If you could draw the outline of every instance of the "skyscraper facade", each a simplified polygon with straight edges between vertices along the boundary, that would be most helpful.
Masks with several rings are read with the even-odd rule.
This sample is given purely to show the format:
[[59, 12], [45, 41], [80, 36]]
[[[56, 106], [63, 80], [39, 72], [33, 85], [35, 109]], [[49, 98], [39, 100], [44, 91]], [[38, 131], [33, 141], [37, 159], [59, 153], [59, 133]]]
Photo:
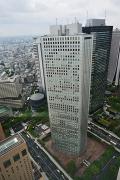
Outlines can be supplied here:
[[31, 162], [28, 153], [28, 151], [26, 143], [20, 135], [16, 134], [16, 135], [10, 137], [6, 139], [5, 140], [0, 142], [0, 180], [32, 180], [34, 179], [33, 174]]
[[114, 81], [116, 86], [117, 84], [118, 86], [120, 79], [120, 32], [119, 30], [115, 30], [114, 32], [113, 30], [112, 37], [112, 41], [111, 45], [110, 58], [108, 71], [108, 75], [107, 79], [110, 84], [112, 84]]
[[70, 154], [78, 155], [84, 151], [86, 145], [87, 133], [88, 107], [89, 109], [89, 99], [91, 76], [92, 44], [93, 40], [92, 35], [80, 34], [73, 34], [72, 36], [70, 32], [70, 35], [59, 35], [53, 34], [50, 36], [44, 36], [40, 38], [41, 53], [43, 61], [44, 67], [47, 96], [49, 112], [50, 123], [52, 136], [53, 141], [58, 149]]
[[89, 112], [92, 113], [103, 106], [104, 102], [105, 91], [107, 83], [107, 77], [109, 60], [111, 43], [112, 31], [113, 26], [99, 26], [97, 22], [97, 26], [93, 26], [85, 27], [82, 28], [83, 33], [92, 34], [93, 36], [93, 47], [92, 66], [91, 82], [90, 99], [90, 108]]
[[43, 60], [41, 58], [42, 54], [41, 56], [41, 50], [40, 52], [41, 46], [41, 45], [39, 41], [39, 38], [34, 38], [33, 41], [33, 52], [34, 50], [33, 57], [35, 62], [36, 72], [38, 83], [38, 85], [40, 92], [45, 93], [46, 93], [46, 91], [45, 78], [44, 73]]
[[[37, 37], [33, 38], [33, 57], [35, 62], [36, 72], [38, 83], [39, 88], [40, 92], [44, 93], [45, 94], [46, 94], [46, 90], [45, 77], [44, 71], [43, 60], [41, 57], [42, 57], [40, 38], [35, 38]], [[63, 35], [71, 35], [75, 34], [74, 35], [79, 33], [82, 32], [82, 25], [79, 23], [75, 23], [71, 24], [68, 24], [63, 26], [61, 25], [51, 25], [50, 28], [50, 35], [56, 36]]]

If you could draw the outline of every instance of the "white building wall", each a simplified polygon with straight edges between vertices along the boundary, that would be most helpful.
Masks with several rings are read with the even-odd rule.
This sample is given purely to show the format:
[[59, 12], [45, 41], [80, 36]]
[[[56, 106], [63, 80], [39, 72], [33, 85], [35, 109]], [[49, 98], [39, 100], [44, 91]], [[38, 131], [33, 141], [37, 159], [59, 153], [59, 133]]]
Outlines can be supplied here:
[[[34, 50], [33, 57], [35, 61], [36, 73], [38, 81], [38, 85], [40, 89], [40, 91], [44, 92], [45, 94], [46, 89], [44, 73], [43, 60], [41, 59], [42, 55], [40, 49], [41, 49], [40, 45], [41, 47], [41, 39], [39, 36], [38, 38], [34, 38], [33, 47], [33, 52]], [[74, 23], [70, 24], [61, 26], [63, 25], [54, 25], [50, 26], [50, 34], [51, 36], [68, 35], [73, 35], [78, 34], [82, 32], [82, 24], [78, 23]]]
[[117, 180], [120, 180], [120, 169], [119, 167], [117, 178]]
[[[68, 33], [67, 35], [74, 35], [78, 34], [82, 32], [82, 24], [76, 23], [72, 23], [74, 24], [70, 24], [66, 25], [66, 30]], [[67, 30], [68, 30], [69, 31], [67, 31]]]
[[54, 25], [50, 26], [50, 34], [51, 36], [66, 35], [75, 35], [81, 33], [82, 33], [82, 24], [81, 24], [77, 22], [78, 23], [74, 23], [65, 25]]
[[84, 151], [86, 146], [87, 124], [88, 117], [89, 97], [90, 91], [91, 71], [92, 49], [92, 45], [93, 39], [91, 35], [80, 34], [82, 35], [70, 36], [57, 36], [41, 37], [41, 48], [42, 56], [44, 64], [45, 78], [47, 94], [48, 105], [49, 109], [49, 114], [52, 136], [53, 140], [56, 145], [59, 149], [71, 154], [79, 155], [83, 151]]
[[54, 25], [50, 26], [50, 34], [53, 35], [57, 35], [55, 36], [62, 35], [62, 26], [60, 25]]
[[119, 46], [119, 50], [118, 59], [118, 63], [116, 73], [115, 80], [115, 84], [117, 87], [120, 83], [120, 44]]
[[44, 73], [43, 62], [41, 58], [42, 54], [41, 56], [41, 49], [40, 51], [41, 47], [40, 48], [41, 44], [41, 39], [39, 38], [35, 38], [37, 39], [34, 39], [33, 47], [33, 51], [34, 51], [33, 57], [35, 61], [36, 73], [38, 81], [38, 85], [40, 89], [40, 92], [44, 92], [45, 94], [45, 82]]

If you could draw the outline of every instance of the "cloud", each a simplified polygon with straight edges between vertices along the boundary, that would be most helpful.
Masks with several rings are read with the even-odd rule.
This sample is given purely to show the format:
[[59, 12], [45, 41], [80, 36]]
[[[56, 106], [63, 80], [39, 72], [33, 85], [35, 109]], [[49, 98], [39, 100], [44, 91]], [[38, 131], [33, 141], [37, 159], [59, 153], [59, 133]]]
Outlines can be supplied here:
[[120, 17], [120, 13], [119, 9], [120, 5], [120, 1], [118, 0], [99, 0], [101, 1], [95, 0], [4, 0], [0, 0], [0, 32], [1, 36], [4, 35], [31, 34], [35, 34], [39, 32], [39, 34], [46, 33], [48, 32], [49, 25], [51, 24], [55, 24], [55, 19], [57, 18], [58, 19], [58, 23], [65, 23], [69, 22], [69, 23], [74, 21], [75, 17], [82, 23], [84, 24], [86, 20], [87, 16], [87, 11], [88, 13], [88, 17], [91, 18], [104, 18], [105, 16], [105, 8], [107, 16], [106, 17], [108, 26], [109, 25], [113, 25], [116, 27], [120, 28], [119, 17]]

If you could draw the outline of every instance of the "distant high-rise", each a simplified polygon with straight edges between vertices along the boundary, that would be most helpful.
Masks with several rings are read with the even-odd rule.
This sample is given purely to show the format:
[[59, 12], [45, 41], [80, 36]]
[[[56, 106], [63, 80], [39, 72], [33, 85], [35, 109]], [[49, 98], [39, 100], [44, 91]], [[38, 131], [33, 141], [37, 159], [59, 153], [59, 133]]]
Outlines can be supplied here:
[[16, 76], [4, 78], [0, 78], [0, 103], [1, 105], [5, 105], [13, 108], [21, 108], [23, 106], [22, 91], [22, 83], [20, 81], [20, 77], [16, 75]]
[[39, 41], [39, 38], [35, 38], [32, 40], [34, 40], [33, 44], [33, 48], [34, 54], [33, 52], [33, 57], [35, 61], [36, 72], [38, 83], [39, 88], [40, 92], [41, 92], [45, 93], [46, 91], [45, 80], [44, 73], [43, 60], [41, 58], [42, 54], [41, 56], [41, 50], [40, 52], [41, 46], [41, 45]]
[[16, 75], [17, 76], [5, 78], [0, 78], [0, 98], [13, 98], [17, 97], [16, 98], [20, 95], [21, 95], [22, 89], [22, 84], [20, 82], [20, 77]]
[[85, 150], [87, 137], [87, 127], [88, 115], [89, 101], [89, 97], [91, 78], [92, 49], [93, 38], [92, 35], [89, 35], [81, 33], [81, 26], [78, 22], [77, 24], [62, 26], [61, 33], [58, 27], [52, 27], [51, 34], [48, 36], [43, 36], [39, 38], [39, 43], [41, 59], [44, 65], [44, 70], [46, 86], [50, 122], [52, 137], [53, 141], [58, 149], [71, 154], [78, 155]]
[[112, 84], [114, 81], [116, 86], [117, 84], [118, 86], [120, 79], [120, 32], [119, 30], [115, 30], [114, 32], [113, 30], [112, 38], [111, 49], [110, 54], [110, 58], [108, 72], [108, 78], [107, 78], [109, 83]]
[[27, 146], [25, 142], [21, 136], [19, 135], [15, 135], [8, 138], [3, 141], [0, 142], [0, 180], [32, 180], [34, 179], [33, 174], [31, 162], [29, 157], [28, 152]]
[[[104, 24], [101, 25], [101, 21], [98, 20], [98, 24], [96, 21], [97, 21], [96, 19], [95, 23], [91, 23], [91, 25], [87, 26], [82, 28], [83, 33], [91, 34], [94, 36], [93, 41], [93, 50], [92, 67], [91, 86], [91, 90], [90, 97], [91, 95], [90, 106], [90, 113], [91, 113], [102, 107], [104, 102], [105, 91], [107, 83], [107, 77], [109, 60], [111, 43], [112, 31], [113, 26], [104, 26]], [[96, 25], [94, 26], [90, 26], [92, 25]]]
[[105, 19], [87, 19], [86, 26], [87, 27], [88, 27], [91, 26], [89, 27], [94, 26], [105, 26]]

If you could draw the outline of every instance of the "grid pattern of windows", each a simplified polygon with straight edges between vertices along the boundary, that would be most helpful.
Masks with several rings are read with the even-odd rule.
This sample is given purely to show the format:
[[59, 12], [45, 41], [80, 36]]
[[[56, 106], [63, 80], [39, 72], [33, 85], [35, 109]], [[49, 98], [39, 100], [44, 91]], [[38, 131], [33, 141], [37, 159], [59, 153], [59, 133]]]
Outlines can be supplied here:
[[5, 168], [7, 168], [11, 165], [11, 161], [9, 160], [5, 160], [7, 161], [3, 161], [5, 162], [3, 163]]
[[16, 154], [13, 158], [15, 162], [19, 160], [20, 160], [20, 155], [18, 154]]
[[95, 112], [95, 111], [103, 106], [104, 101], [105, 91], [107, 83], [107, 76], [109, 60], [110, 51], [112, 32], [112, 26], [97, 26], [95, 27], [83, 27], [83, 32], [86, 33], [90, 34], [90, 33], [94, 35], [93, 44], [93, 52], [92, 67], [91, 86], [91, 91], [90, 112], [91, 113]]
[[[63, 150], [72, 154], [78, 154], [84, 149], [84, 145], [86, 141], [82, 144], [81, 143], [84, 135], [86, 139], [87, 126], [87, 115], [89, 99], [88, 95], [89, 93], [90, 79], [90, 72], [89, 74], [90, 67], [89, 67], [91, 59], [92, 45], [92, 35], [87, 35], [88, 38], [85, 39], [86, 36], [82, 34], [83, 35], [69, 36], [43, 37], [41, 39], [41, 49], [43, 57], [46, 85], [48, 102], [52, 137], [55, 143], [59, 149]], [[82, 94], [84, 90], [87, 94], [86, 95], [88, 98], [86, 102], [85, 107], [82, 107], [83, 103]], [[87, 77], [83, 76], [85, 64], [87, 64], [86, 69], [88, 72]], [[88, 86], [85, 85], [83, 89], [83, 82], [85, 82], [84, 78], [87, 78], [88, 82]], [[82, 109], [87, 108], [86, 115], [85, 113], [83, 118]], [[83, 134], [81, 132], [81, 128], [84, 128], [85, 130]], [[84, 46], [85, 42], [87, 42], [88, 46]], [[83, 126], [82, 123], [83, 119], [86, 122], [86, 125], [83, 121]], [[88, 87], [87, 91], [84, 88]]]
[[33, 57], [35, 61], [36, 73], [38, 83], [37, 81], [37, 83], [39, 87], [40, 91], [41, 92], [45, 92], [45, 82], [43, 81], [45, 81], [44, 77], [43, 73], [44, 74], [43, 66], [42, 59], [40, 59], [39, 48], [40, 50], [40, 44], [36, 42], [35, 42], [33, 46], [33, 50], [34, 54], [33, 52]]
[[22, 156], [23, 156], [27, 155], [27, 152], [25, 148], [23, 151], [22, 149]]
[[[28, 180], [28, 179], [30, 180], [35, 178], [33, 178], [31, 162], [28, 156], [27, 155], [27, 151], [26, 149], [22, 149], [24, 150], [20, 151], [14, 155], [11, 155], [10, 153], [10, 159], [4, 160], [1, 165], [0, 172], [0, 178], [1, 180], [1, 176], [3, 180], [5, 175], [5, 179], [16, 179], [16, 177], [19, 179], [24, 180], [22, 179]], [[2, 176], [2, 172], [4, 172], [5, 170], [4, 176]], [[6, 178], [7, 177], [9, 178]]]

